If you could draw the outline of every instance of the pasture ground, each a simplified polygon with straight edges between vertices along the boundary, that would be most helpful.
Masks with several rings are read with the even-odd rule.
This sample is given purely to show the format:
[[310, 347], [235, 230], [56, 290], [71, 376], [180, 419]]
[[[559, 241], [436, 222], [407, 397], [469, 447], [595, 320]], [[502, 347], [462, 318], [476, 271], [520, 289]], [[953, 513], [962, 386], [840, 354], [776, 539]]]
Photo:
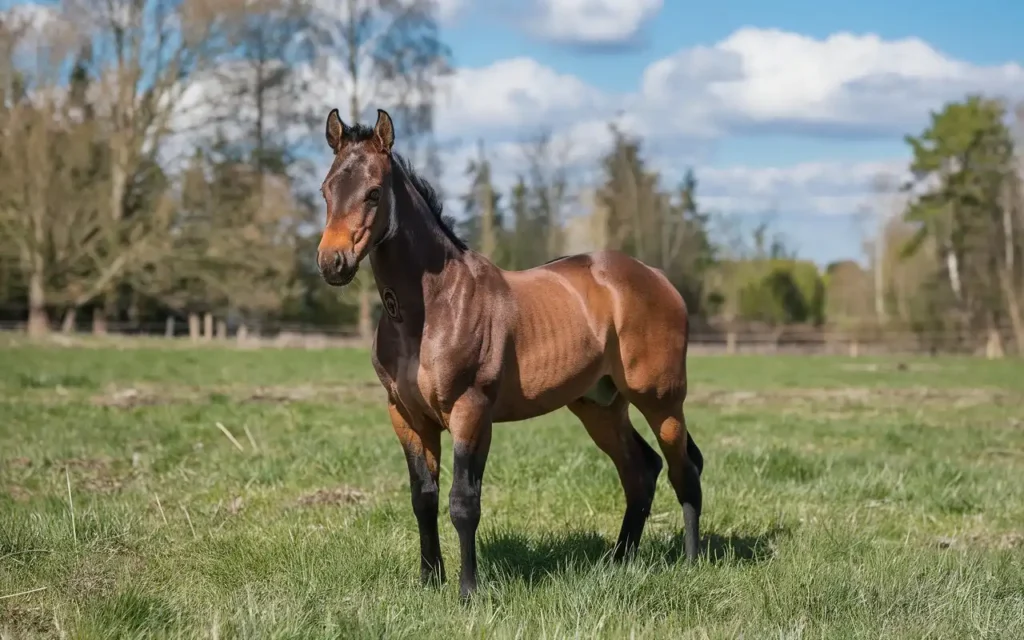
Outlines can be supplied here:
[[[705, 456], [704, 559], [695, 567], [679, 562], [681, 513], [664, 473], [637, 560], [621, 567], [606, 560], [624, 505], [614, 468], [566, 409], [530, 422], [497, 426], [485, 480], [480, 538], [482, 591], [466, 606], [457, 598], [458, 542], [447, 512], [451, 450], [444, 438], [441, 527], [449, 583], [439, 590], [418, 586], [418, 539], [407, 488], [407, 472], [365, 350], [70, 348], [9, 344], [0, 355], [0, 636], [280, 638], [373, 637], [703, 637], [1024, 638], [1024, 362], [948, 358], [692, 357], [688, 423]], [[633, 424], [653, 444], [651, 432], [637, 413]]]

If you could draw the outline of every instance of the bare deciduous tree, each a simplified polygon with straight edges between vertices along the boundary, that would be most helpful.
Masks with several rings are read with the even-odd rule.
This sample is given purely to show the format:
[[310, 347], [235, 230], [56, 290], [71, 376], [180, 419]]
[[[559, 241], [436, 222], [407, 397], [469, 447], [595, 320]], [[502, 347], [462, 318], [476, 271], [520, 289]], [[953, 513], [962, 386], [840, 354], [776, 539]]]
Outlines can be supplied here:
[[232, 13], [230, 0], [64, 0], [63, 13], [79, 27], [81, 34], [89, 43], [97, 89], [96, 100], [97, 116], [105, 125], [105, 133], [109, 146], [109, 186], [102, 256], [112, 274], [107, 285], [97, 293], [105, 299], [94, 317], [94, 329], [102, 334], [105, 330], [107, 316], [113, 312], [115, 299], [111, 295], [130, 269], [140, 266], [125, 256], [148, 241], [149, 231], [161, 227], [146, 220], [148, 212], [126, 212], [132, 181], [146, 179], [141, 173], [156, 167], [154, 162], [172, 132], [175, 117], [182, 117], [181, 109], [192, 79], [214, 60], [214, 54], [224, 42], [224, 25]]
[[93, 133], [88, 122], [83, 122], [74, 109], [74, 77], [69, 88], [66, 65], [79, 43], [71, 25], [55, 15], [44, 21], [19, 22], [16, 16], [9, 16], [0, 27], [0, 42], [5, 54], [0, 65], [0, 132], [0, 238], [16, 253], [28, 285], [28, 329], [31, 334], [45, 333], [49, 326], [47, 307], [55, 303], [73, 303], [80, 290], [101, 285], [106, 273], [91, 268], [99, 228], [93, 196], [95, 185], [80, 177], [89, 174], [93, 159]]

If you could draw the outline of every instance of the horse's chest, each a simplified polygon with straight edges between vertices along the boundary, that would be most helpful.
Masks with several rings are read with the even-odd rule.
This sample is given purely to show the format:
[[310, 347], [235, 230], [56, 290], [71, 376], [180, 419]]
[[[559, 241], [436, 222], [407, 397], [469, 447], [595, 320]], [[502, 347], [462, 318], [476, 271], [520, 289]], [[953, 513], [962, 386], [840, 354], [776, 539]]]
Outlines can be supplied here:
[[440, 419], [440, 400], [437, 387], [432, 378], [422, 365], [418, 354], [398, 357], [394, 364], [391, 385], [392, 393], [404, 407], [428, 416], [436, 420]]

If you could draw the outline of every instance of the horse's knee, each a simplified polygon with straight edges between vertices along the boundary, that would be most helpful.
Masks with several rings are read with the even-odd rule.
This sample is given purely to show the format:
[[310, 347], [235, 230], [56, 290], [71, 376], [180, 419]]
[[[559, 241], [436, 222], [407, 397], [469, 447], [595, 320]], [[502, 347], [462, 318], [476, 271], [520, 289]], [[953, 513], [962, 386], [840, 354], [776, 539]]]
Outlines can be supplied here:
[[429, 478], [426, 480], [416, 480], [412, 482], [411, 491], [412, 505], [415, 516], [419, 519], [437, 518], [439, 504], [439, 488], [436, 482]]
[[461, 533], [465, 531], [475, 531], [480, 519], [480, 504], [484, 458], [476, 452], [467, 451], [456, 444], [454, 455], [453, 466], [453, 482], [449, 497], [450, 518], [457, 531]]
[[475, 530], [480, 520], [480, 491], [469, 486], [459, 485], [453, 485], [449, 500], [450, 516], [451, 520], [457, 531]]

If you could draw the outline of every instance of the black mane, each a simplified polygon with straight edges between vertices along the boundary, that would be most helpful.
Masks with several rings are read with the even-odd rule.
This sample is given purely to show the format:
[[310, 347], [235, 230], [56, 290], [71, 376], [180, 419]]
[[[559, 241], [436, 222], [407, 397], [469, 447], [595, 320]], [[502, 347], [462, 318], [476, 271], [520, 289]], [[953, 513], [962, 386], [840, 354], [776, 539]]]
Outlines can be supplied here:
[[[437, 223], [447, 237], [461, 250], [467, 250], [468, 246], [453, 230], [443, 213], [443, 203], [432, 185], [424, 178], [418, 174], [407, 159], [393, 151], [392, 156], [415, 189], [423, 198]], [[357, 143], [371, 140], [374, 135], [374, 129], [362, 123], [350, 126], [346, 125], [343, 131], [343, 139], [347, 142]]]

